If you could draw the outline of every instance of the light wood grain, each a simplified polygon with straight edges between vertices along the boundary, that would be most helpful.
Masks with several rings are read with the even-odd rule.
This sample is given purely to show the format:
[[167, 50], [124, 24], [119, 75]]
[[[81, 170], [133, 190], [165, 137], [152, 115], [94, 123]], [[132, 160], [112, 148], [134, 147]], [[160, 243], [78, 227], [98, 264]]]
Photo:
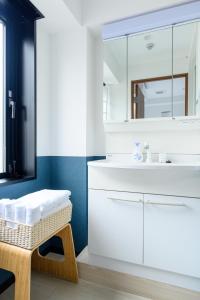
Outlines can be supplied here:
[[170, 285], [159, 282], [138, 277], [127, 274], [121, 273], [98, 267], [96, 267], [83, 263], [78, 263], [79, 274], [80, 278], [89, 281], [99, 284], [107, 286], [111, 288], [123, 291], [129, 293], [145, 297], [152, 299], [161, 300], [200, 300], [200, 293]]
[[31, 251], [19, 248], [18, 247], [3, 243], [0, 243], [0, 268], [7, 270], [11, 272], [15, 275], [15, 300], [29, 300], [30, 298], [30, 292], [31, 270]]
[[64, 259], [61, 261], [57, 261], [51, 258], [40, 256], [39, 252], [37, 248], [33, 253], [32, 258], [32, 268], [37, 271], [42, 272], [53, 275], [58, 278], [68, 280], [72, 282], [78, 282], [78, 274], [75, 256], [74, 246], [71, 228], [71, 226], [68, 226], [59, 232], [56, 236], [60, 237], [63, 243], [64, 255]]
[[30, 300], [31, 269], [31, 265], [35, 269], [55, 276], [60, 278], [74, 282], [78, 282], [78, 275], [72, 233], [70, 224], [67, 224], [64, 229], [54, 234], [61, 238], [63, 242], [64, 250], [64, 258], [63, 262], [48, 259], [44, 257], [40, 256], [37, 249], [28, 250], [21, 248], [8, 244], [0, 242], [0, 268], [7, 270], [11, 272], [15, 275], [15, 300]]

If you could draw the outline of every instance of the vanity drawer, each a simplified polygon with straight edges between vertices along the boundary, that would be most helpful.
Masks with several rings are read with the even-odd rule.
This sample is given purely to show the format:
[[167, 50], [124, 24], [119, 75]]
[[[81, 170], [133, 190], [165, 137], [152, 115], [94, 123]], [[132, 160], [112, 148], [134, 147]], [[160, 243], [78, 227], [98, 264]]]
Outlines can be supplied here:
[[89, 239], [88, 248], [90, 253], [119, 260], [140, 264], [143, 263], [143, 195], [136, 193], [117, 192], [94, 190], [89, 190]]

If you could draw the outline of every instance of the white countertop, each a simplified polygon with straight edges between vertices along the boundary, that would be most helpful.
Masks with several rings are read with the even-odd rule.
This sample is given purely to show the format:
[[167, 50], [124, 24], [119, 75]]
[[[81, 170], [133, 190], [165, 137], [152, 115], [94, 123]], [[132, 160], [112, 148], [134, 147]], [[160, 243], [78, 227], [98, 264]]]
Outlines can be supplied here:
[[140, 162], [137, 163], [133, 162], [125, 162], [106, 160], [107, 159], [103, 160], [100, 160], [88, 162], [88, 166], [94, 167], [105, 168], [127, 169], [144, 170], [193, 170], [200, 171], [200, 162], [190, 162], [192, 163], [187, 162], [179, 163], [181, 162], [175, 163], [162, 163], [154, 162], [150, 163]]

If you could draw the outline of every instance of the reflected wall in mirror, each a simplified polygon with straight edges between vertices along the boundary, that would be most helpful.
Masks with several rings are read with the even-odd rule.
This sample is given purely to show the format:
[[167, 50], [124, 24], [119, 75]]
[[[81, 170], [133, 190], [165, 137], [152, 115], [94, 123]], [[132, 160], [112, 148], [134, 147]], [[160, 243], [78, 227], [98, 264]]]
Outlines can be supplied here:
[[[200, 81], [199, 83], [200, 75], [200, 23], [198, 22], [186, 23], [188, 24], [177, 25], [173, 27], [173, 74], [182, 73], [186, 73], [188, 78], [188, 86], [182, 86], [183, 93], [181, 93], [181, 86], [177, 87], [174, 79], [173, 90], [173, 116], [193, 116], [197, 115], [199, 110], [198, 107], [198, 100], [200, 93]], [[183, 102], [185, 103], [185, 110], [184, 112], [179, 109]], [[187, 95], [187, 99], [183, 94]]]
[[135, 35], [129, 38], [128, 57], [129, 65], [129, 96], [131, 107], [131, 118], [134, 119], [145, 118], [168, 117], [172, 117], [172, 66], [172, 27], [167, 28]]
[[103, 114], [104, 120], [112, 120], [123, 121], [127, 119], [127, 67], [127, 38], [126, 37], [107, 41], [104, 42], [104, 60], [103, 67], [104, 71], [103, 84]]

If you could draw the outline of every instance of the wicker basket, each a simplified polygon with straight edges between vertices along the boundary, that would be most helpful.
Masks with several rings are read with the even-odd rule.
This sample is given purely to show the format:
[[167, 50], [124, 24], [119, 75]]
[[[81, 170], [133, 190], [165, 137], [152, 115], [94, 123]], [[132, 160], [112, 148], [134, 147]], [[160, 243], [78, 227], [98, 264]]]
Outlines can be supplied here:
[[70, 204], [65, 208], [47, 217], [36, 224], [32, 226], [26, 225], [21, 224], [12, 222], [15, 226], [15, 228], [11, 228], [7, 226], [7, 221], [0, 219], [0, 241], [30, 250], [37, 248], [43, 241], [45, 241], [66, 224], [71, 221], [72, 209], [72, 205]]

